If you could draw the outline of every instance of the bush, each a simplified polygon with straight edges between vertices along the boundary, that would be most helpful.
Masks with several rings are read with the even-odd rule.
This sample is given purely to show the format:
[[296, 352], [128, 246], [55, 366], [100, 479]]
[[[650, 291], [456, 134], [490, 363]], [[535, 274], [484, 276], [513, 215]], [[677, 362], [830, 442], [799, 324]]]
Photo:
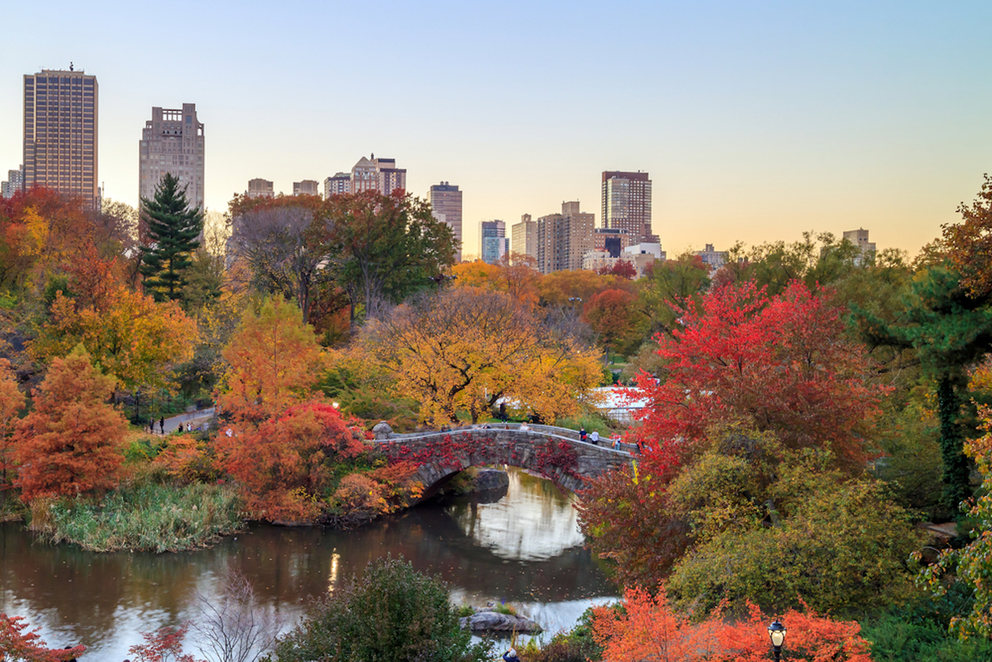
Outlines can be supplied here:
[[876, 662], [970, 662], [978, 660], [992, 660], [992, 642], [980, 639], [962, 642], [938, 622], [925, 620], [917, 621], [895, 614], [889, 614], [875, 622], [863, 626], [862, 634], [871, 644], [872, 659]]
[[282, 662], [374, 660], [378, 662], [424, 661], [439, 662], [467, 662], [488, 660], [491, 647], [487, 644], [470, 645], [470, 633], [459, 628], [457, 611], [450, 605], [447, 587], [437, 579], [416, 571], [409, 562], [388, 558], [375, 561], [367, 567], [361, 580], [353, 579], [349, 586], [313, 603], [303, 621], [289, 634], [278, 642], [272, 661]]

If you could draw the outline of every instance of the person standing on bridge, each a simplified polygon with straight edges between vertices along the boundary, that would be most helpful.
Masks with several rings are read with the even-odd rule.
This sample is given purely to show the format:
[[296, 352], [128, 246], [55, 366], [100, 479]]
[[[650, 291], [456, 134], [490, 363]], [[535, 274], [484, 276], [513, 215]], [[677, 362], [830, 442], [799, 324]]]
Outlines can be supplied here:
[[599, 435], [598, 431], [594, 430], [591, 434], [590, 436], [592, 444], [597, 445], [598, 447]]
[[587, 435], [586, 431], [583, 426], [581, 427], [580, 428], [579, 435], [580, 441], [585, 442], [587, 441]]

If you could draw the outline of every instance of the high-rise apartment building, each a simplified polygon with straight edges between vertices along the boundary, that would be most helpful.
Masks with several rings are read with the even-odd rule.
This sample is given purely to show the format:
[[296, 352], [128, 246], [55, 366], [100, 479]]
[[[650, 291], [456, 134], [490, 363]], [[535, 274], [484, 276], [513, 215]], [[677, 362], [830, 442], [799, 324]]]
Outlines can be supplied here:
[[462, 193], [457, 185], [452, 185], [448, 182], [444, 181], [430, 187], [429, 198], [434, 217], [438, 220], [448, 225], [452, 229], [457, 246], [455, 258], [456, 263], [461, 261], [462, 232]]
[[324, 180], [324, 199], [328, 199], [334, 195], [351, 193], [351, 177], [349, 173], [339, 172], [337, 174]]
[[24, 175], [23, 166], [16, 170], [9, 170], [7, 180], [0, 183], [0, 195], [4, 198], [11, 198], [17, 192], [23, 190]]
[[83, 198], [89, 206], [99, 209], [100, 205], [98, 170], [98, 86], [96, 77], [70, 67], [70, 71], [58, 70], [44, 70], [37, 74], [24, 76], [24, 104], [23, 137], [24, 187], [43, 186], [65, 195]]
[[866, 259], [875, 254], [876, 250], [876, 244], [869, 241], [869, 231], [862, 228], [857, 229], [859, 230], [843, 231], [843, 239], [850, 242], [859, 249], [860, 254], [855, 259], [856, 264], [861, 265]]
[[274, 197], [274, 183], [271, 181], [258, 178], [249, 180], [248, 189], [246, 193], [247, 197], [251, 198], [264, 197]]
[[152, 108], [152, 118], [146, 122], [139, 145], [139, 185], [141, 198], [151, 200], [163, 176], [167, 173], [178, 179], [180, 188], [185, 188], [187, 200], [191, 206], [204, 210], [204, 124], [198, 121], [195, 104], [185, 102], [180, 109]]
[[602, 228], [625, 230], [630, 238], [631, 243], [658, 243], [659, 239], [652, 231], [652, 183], [647, 172], [603, 171], [602, 176]]
[[537, 268], [544, 274], [562, 270], [582, 269], [583, 264], [583, 256], [592, 249], [593, 239], [593, 231], [595, 224], [594, 214], [582, 212], [578, 201], [562, 202], [562, 212], [538, 218], [537, 224]]
[[511, 227], [511, 248], [512, 254], [524, 255], [537, 259], [537, 222], [531, 220], [532, 218], [530, 214], [523, 214], [521, 217], [521, 222]]
[[376, 190], [387, 196], [397, 189], [406, 190], [406, 169], [397, 169], [395, 159], [383, 158], [376, 159], [373, 153], [370, 158], [362, 157], [352, 170], [351, 177], [350, 190], [355, 193], [367, 190]]
[[318, 182], [314, 180], [304, 180], [302, 181], [293, 183], [293, 196], [306, 195], [318, 196]]
[[509, 241], [506, 237], [504, 221], [496, 219], [491, 221], [485, 221], [481, 222], [481, 259], [485, 262], [491, 264], [497, 264], [501, 259], [509, 250]]

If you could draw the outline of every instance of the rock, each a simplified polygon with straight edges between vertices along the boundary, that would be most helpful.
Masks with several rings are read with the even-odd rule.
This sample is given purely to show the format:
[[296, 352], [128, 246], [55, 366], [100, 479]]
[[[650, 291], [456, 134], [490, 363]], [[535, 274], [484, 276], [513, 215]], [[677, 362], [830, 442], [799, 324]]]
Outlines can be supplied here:
[[478, 612], [470, 616], [459, 619], [460, 628], [477, 632], [514, 632], [528, 634], [538, 633], [542, 630], [539, 625], [533, 621], [523, 617], [499, 613], [487, 610]]
[[386, 421], [381, 421], [372, 428], [376, 440], [389, 439], [391, 436], [393, 431]]

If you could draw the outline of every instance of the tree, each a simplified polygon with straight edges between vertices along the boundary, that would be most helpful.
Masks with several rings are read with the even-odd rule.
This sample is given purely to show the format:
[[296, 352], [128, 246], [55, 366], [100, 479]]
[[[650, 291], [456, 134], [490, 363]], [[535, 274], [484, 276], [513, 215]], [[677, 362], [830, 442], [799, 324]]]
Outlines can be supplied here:
[[840, 311], [823, 296], [813, 296], [803, 284], [793, 283], [780, 295], [771, 299], [752, 283], [725, 286], [709, 292], [702, 298], [701, 313], [690, 307], [675, 307], [678, 323], [670, 336], [657, 334], [658, 354], [667, 361], [667, 374], [662, 382], [643, 372], [637, 381], [650, 405], [645, 409], [641, 437], [658, 448], [673, 447], [684, 461], [693, 456], [695, 440], [703, 438], [707, 428], [717, 423], [748, 422], [760, 431], [773, 431], [787, 448], [829, 448], [844, 465], [861, 468], [865, 463], [865, 444], [880, 413], [879, 402], [887, 389], [870, 381], [873, 365], [861, 347], [843, 339]]
[[295, 307], [280, 297], [265, 300], [257, 314], [249, 310], [245, 314], [240, 325], [222, 352], [228, 366], [222, 378], [217, 403], [228, 413], [238, 419], [257, 423], [283, 412], [290, 406], [306, 401], [319, 376], [317, 371], [323, 361], [320, 347], [311, 327], [302, 322]]
[[596, 271], [601, 275], [611, 275], [623, 278], [627, 280], [631, 280], [637, 278], [637, 271], [632, 262], [625, 260], [621, 260], [610, 266], [605, 266]]
[[28, 502], [40, 497], [57, 496], [73, 496], [115, 487], [117, 470], [123, 461], [121, 449], [127, 425], [122, 415], [106, 402], [115, 387], [115, 379], [100, 373], [84, 350], [78, 349], [63, 359], [55, 359], [35, 396], [34, 410], [20, 422], [14, 437], [14, 456], [20, 466], [15, 484], [22, 489], [22, 499]]
[[190, 209], [185, 190], [179, 188], [179, 180], [170, 173], [166, 173], [156, 188], [153, 200], [141, 199], [142, 218], [147, 224], [147, 237], [143, 237], [140, 273], [145, 277], [144, 287], [152, 293], [156, 301], [181, 300], [186, 281], [185, 273], [192, 265], [192, 255], [199, 246], [199, 237], [203, 230], [203, 214], [199, 208]]
[[398, 303], [416, 291], [426, 288], [431, 278], [442, 275], [443, 270], [453, 264], [456, 248], [454, 236], [450, 227], [434, 218], [428, 203], [397, 190], [386, 196], [372, 190], [331, 197], [332, 241], [341, 249], [334, 266], [338, 283], [348, 291], [351, 303], [353, 322], [358, 304], [364, 306], [365, 316], [370, 319], [380, 317], [386, 305]]
[[709, 268], [702, 262], [701, 258], [690, 253], [686, 253], [673, 260], [657, 261], [647, 266], [645, 277], [637, 282], [639, 297], [645, 313], [651, 321], [650, 334], [661, 332], [670, 333], [675, 326], [678, 310], [698, 304], [710, 284]]
[[892, 323], [859, 308], [855, 308], [855, 318], [865, 339], [874, 347], [885, 346], [914, 351], [927, 377], [935, 384], [940, 425], [940, 441], [943, 464], [944, 504], [953, 513], [970, 494], [969, 463], [963, 451], [964, 439], [976, 436], [977, 422], [968, 389], [967, 369], [992, 350], [992, 293], [976, 299], [963, 287], [960, 274], [950, 269], [934, 267], [917, 274], [911, 286], [911, 292], [904, 300], [905, 309]]
[[333, 272], [328, 266], [340, 249], [331, 241], [330, 232], [333, 226], [328, 205], [315, 196], [280, 196], [274, 198], [237, 196], [230, 203], [233, 230], [230, 245], [234, 255], [245, 261], [257, 290], [272, 295], [281, 295], [296, 302], [300, 309], [304, 323], [310, 321], [310, 311], [319, 301], [323, 286], [333, 281]]
[[592, 296], [583, 306], [582, 318], [598, 335], [603, 345], [621, 354], [626, 354], [635, 350], [645, 339], [648, 321], [636, 304], [637, 298], [635, 294], [624, 290], [608, 289]]
[[333, 478], [329, 464], [357, 457], [365, 449], [359, 433], [350, 430], [337, 410], [329, 404], [307, 403], [291, 406], [281, 416], [268, 419], [254, 428], [244, 428], [229, 436], [221, 431], [215, 443], [221, 467], [241, 483], [248, 509], [255, 518], [273, 521], [314, 521], [324, 511], [324, 492]]
[[992, 177], [985, 173], [983, 183], [977, 199], [968, 207], [962, 202], [957, 211], [962, 215], [963, 223], [943, 226], [943, 238], [946, 242], [949, 256], [954, 266], [962, 275], [962, 285], [975, 297], [984, 298], [992, 293]]
[[136, 662], [197, 662], [193, 656], [182, 653], [182, 643], [190, 624], [184, 623], [177, 627], [165, 626], [152, 633], [141, 633], [145, 643], [138, 645], [131, 646], [128, 651], [130, 655], [134, 656]]
[[18, 388], [15, 376], [7, 360], [0, 358], [0, 489], [6, 488], [10, 484], [14, 466], [11, 455], [11, 439], [16, 426], [17, 418], [25, 403], [25, 398]]
[[490, 659], [491, 643], [471, 644], [469, 632], [461, 629], [446, 586], [440, 580], [416, 571], [411, 564], [400, 559], [387, 558], [371, 562], [359, 580], [354, 578], [350, 585], [316, 601], [302, 622], [277, 644], [274, 656], [275, 662], [301, 662], [318, 659], [327, 662], [347, 662], [353, 660], [375, 660], [379, 662], [411, 662], [422, 660], [441, 662], [481, 662]]
[[474, 421], [503, 397], [514, 399], [521, 409], [537, 412], [549, 419], [576, 411], [578, 399], [598, 384], [601, 373], [595, 355], [569, 338], [541, 325], [526, 307], [502, 293], [471, 288], [454, 288], [420, 297], [399, 308], [389, 317], [367, 326], [361, 340], [366, 359], [389, 370], [403, 393], [421, 401], [421, 418], [439, 425], [455, 422], [459, 411], [468, 411]]
[[21, 616], [10, 616], [0, 612], [0, 659], [12, 662], [62, 662], [74, 660], [85, 652], [86, 647], [81, 645], [59, 649], [48, 649], [46, 643], [39, 638], [37, 629], [25, 632], [28, 625]]

